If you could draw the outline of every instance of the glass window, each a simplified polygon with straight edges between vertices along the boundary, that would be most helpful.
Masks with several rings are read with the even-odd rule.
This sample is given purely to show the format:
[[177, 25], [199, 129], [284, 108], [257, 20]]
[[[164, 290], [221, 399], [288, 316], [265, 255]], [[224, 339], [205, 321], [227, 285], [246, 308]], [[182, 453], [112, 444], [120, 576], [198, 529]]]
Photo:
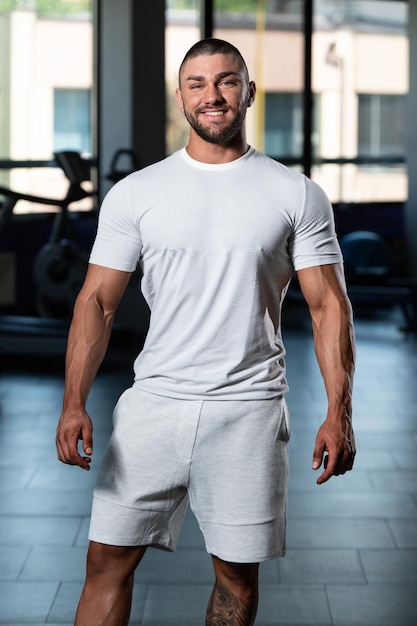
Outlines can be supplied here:
[[393, 156], [404, 156], [406, 136], [406, 99], [405, 95], [379, 94], [359, 94], [358, 99], [358, 156], [376, 156], [380, 157]]
[[357, 202], [404, 201], [407, 196], [407, 173], [405, 163], [405, 104], [408, 91], [408, 3], [401, 0], [316, 0], [314, 21], [312, 77], [313, 90], [320, 98], [315, 146], [316, 165], [311, 175], [327, 191], [333, 202]]
[[302, 153], [302, 121], [303, 117], [302, 106], [302, 98], [300, 93], [267, 93], [265, 96], [265, 143], [264, 148], [266, 153], [276, 158], [289, 157], [299, 157]]
[[[0, 3], [0, 157], [7, 165], [0, 172], [0, 184], [15, 191], [43, 197], [62, 198], [66, 193], [68, 182], [60, 169], [48, 167], [56, 150], [69, 149], [86, 153], [90, 155], [95, 152], [92, 142], [92, 130], [90, 121], [91, 97], [94, 105], [93, 47], [92, 0], [6, 0]], [[18, 201], [15, 212], [50, 211], [50, 207]], [[74, 203], [71, 208], [87, 208], [92, 205], [83, 201], [82, 205]], [[38, 167], [31, 167], [30, 163], [35, 161]]]
[[83, 153], [91, 154], [90, 90], [82, 89], [62, 89], [58, 88], [54, 90], [54, 151], [60, 151], [71, 150]]

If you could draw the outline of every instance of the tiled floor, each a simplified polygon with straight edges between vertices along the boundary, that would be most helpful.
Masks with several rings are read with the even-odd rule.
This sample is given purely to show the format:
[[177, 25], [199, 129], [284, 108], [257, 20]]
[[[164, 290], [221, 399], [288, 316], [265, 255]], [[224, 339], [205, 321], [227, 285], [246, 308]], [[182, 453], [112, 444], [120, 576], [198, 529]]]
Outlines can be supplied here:
[[[287, 311], [285, 330], [291, 391], [287, 397], [292, 416], [291, 463], [288, 526], [288, 552], [286, 558], [264, 564], [261, 569], [261, 594], [257, 626], [278, 625], [309, 626], [416, 626], [417, 615], [417, 337], [403, 335], [397, 328], [397, 315], [357, 317], [358, 357], [354, 408], [358, 452], [355, 470], [318, 488], [310, 466], [315, 430], [324, 416], [325, 397], [314, 356], [310, 332], [302, 311]], [[0, 404], [0, 624], [71, 624], [83, 581], [91, 492], [96, 470], [89, 473], [57, 463], [54, 446], [54, 433], [62, 396], [62, 359], [15, 359], [1, 354]], [[203, 626], [205, 608], [212, 584], [211, 566], [192, 516], [186, 518], [179, 549], [175, 555], [149, 550], [137, 574], [131, 623], [158, 626]], [[88, 404], [95, 421], [95, 469], [109, 433], [112, 407], [120, 391], [131, 383], [130, 356], [124, 358], [114, 346], [96, 381]]]

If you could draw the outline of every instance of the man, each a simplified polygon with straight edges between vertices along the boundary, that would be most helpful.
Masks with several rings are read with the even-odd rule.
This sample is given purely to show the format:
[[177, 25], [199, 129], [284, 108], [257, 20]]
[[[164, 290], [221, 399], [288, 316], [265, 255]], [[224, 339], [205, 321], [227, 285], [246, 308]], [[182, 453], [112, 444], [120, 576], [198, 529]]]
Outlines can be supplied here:
[[[311, 313], [316, 353], [328, 397], [328, 414], [317, 435], [312, 466], [316, 471], [324, 462], [319, 484], [352, 468], [355, 450], [351, 419], [351, 402], [354, 350], [351, 309], [346, 293], [341, 255], [335, 236], [331, 205], [318, 185], [251, 148], [246, 141], [245, 116], [256, 95], [240, 52], [226, 41], [209, 39], [197, 43], [187, 52], [179, 72], [178, 103], [190, 125], [189, 145], [158, 163], [133, 174], [114, 186], [104, 200], [87, 276], [76, 303], [68, 343], [64, 404], [56, 436], [59, 460], [89, 469], [92, 451], [92, 425], [85, 409], [87, 396], [107, 347], [116, 308], [138, 260], [143, 270], [142, 290], [153, 312], [145, 345], [135, 362], [134, 386], [123, 393], [114, 411], [114, 429], [95, 490], [89, 538], [86, 580], [75, 619], [77, 626], [128, 624], [134, 572], [149, 545], [174, 550], [188, 502], [197, 518], [213, 561], [215, 582], [207, 610], [206, 625], [253, 625], [257, 607], [259, 562], [285, 555], [288, 419], [284, 397], [287, 387], [280, 327], [281, 304], [294, 268]], [[82, 439], [84, 456], [77, 451], [77, 439]]]

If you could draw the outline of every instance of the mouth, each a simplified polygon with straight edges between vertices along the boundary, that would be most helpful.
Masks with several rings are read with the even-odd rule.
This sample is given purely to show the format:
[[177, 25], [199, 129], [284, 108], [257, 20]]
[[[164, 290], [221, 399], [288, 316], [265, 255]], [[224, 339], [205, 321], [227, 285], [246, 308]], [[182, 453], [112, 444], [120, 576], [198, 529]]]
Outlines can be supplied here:
[[208, 117], [213, 118], [218, 118], [224, 116], [226, 113], [226, 111], [222, 110], [204, 110], [200, 113]]

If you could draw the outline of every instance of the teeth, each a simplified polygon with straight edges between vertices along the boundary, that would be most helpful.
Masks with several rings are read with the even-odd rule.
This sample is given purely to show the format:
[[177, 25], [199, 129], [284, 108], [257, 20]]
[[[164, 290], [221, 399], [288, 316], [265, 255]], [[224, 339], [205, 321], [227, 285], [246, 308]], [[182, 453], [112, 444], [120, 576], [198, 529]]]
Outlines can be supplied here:
[[205, 112], [206, 115], [215, 116], [219, 116], [223, 115], [223, 112], [221, 111], [209, 111]]

